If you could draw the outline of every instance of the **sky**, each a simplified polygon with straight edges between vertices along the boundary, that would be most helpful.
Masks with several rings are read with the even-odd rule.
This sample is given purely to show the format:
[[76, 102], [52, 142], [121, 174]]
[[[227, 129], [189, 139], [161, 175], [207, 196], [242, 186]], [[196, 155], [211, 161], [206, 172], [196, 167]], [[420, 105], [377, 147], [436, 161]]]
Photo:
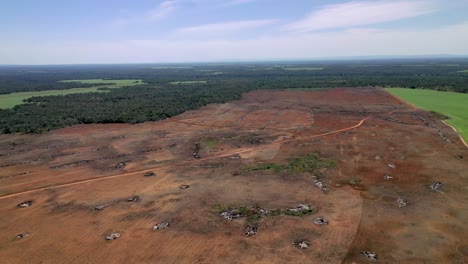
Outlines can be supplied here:
[[135, 1], [121, 0], [13, 0], [0, 0], [0, 64], [68, 64], [125, 63], [203, 62], [314, 59], [363, 56], [463, 55], [468, 55], [468, 0], [377, 0], [373, 1], [301, 0], [142, 0]]

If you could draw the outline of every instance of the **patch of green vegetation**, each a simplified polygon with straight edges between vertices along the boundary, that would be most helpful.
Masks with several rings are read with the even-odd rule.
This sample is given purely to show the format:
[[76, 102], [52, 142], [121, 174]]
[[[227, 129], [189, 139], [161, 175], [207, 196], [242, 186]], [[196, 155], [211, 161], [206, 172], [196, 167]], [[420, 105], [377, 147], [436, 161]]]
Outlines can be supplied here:
[[360, 184], [361, 180], [362, 179], [356, 178], [352, 178], [349, 180], [349, 184], [353, 185], [357, 185]]
[[424, 110], [437, 112], [450, 118], [445, 121], [455, 127], [465, 140], [468, 140], [468, 94], [445, 92], [430, 90], [413, 89], [399, 88], [388, 88], [387, 91], [404, 100]]
[[19, 104], [23, 104], [25, 99], [38, 96], [49, 96], [64, 95], [81, 93], [102, 92], [106, 92], [110, 89], [120, 88], [126, 86], [131, 86], [135, 85], [144, 84], [141, 80], [114, 80], [92, 79], [86, 80], [71, 80], [59, 81], [62, 82], [87, 83], [92, 84], [96, 84], [96, 86], [89, 87], [85, 88], [75, 88], [60, 90], [51, 90], [28, 92], [24, 92], [5, 94], [0, 95], [0, 108], [2, 109], [11, 108]]
[[219, 144], [219, 140], [214, 138], [209, 138], [207, 139], [202, 139], [200, 142], [201, 146], [204, 148], [208, 149], [208, 150], [212, 149]]
[[281, 209], [273, 209], [275, 210], [270, 210], [270, 214], [268, 215], [273, 216], [278, 216], [284, 213], [283, 212]]
[[325, 168], [333, 168], [337, 165], [335, 161], [320, 158], [317, 153], [310, 153], [308, 155], [290, 160], [287, 164], [263, 163], [255, 167], [251, 166], [246, 166], [243, 171], [243, 173], [246, 173], [254, 171], [272, 170], [273, 172], [278, 173], [283, 171], [287, 171], [293, 173], [299, 173], [306, 172], [313, 173], [320, 169]]
[[456, 72], [458, 73], [468, 73], [468, 68], [467, 70], [462, 70]]
[[434, 111], [430, 111], [433, 115], [436, 118], [440, 120], [446, 120], [450, 118], [448, 117], [445, 115], [444, 115], [441, 113]]
[[249, 226], [254, 227], [258, 227], [259, 223], [261, 219], [261, 216], [258, 214], [254, 213], [247, 216], [246, 221], [246, 225]]
[[281, 212], [285, 215], [298, 217], [302, 217], [307, 215], [314, 214], [318, 212], [318, 209], [316, 208], [312, 208], [308, 210], [296, 211], [285, 210]]
[[168, 82], [172, 85], [184, 85], [201, 84], [205, 84], [208, 82], [204, 80], [199, 80], [201, 81], [180, 81]]
[[319, 71], [324, 69], [324, 67], [284, 67], [281, 69], [285, 70], [290, 71]]
[[217, 204], [213, 206], [213, 207], [216, 212], [216, 213], [220, 213], [230, 210], [230, 207], [224, 204]]

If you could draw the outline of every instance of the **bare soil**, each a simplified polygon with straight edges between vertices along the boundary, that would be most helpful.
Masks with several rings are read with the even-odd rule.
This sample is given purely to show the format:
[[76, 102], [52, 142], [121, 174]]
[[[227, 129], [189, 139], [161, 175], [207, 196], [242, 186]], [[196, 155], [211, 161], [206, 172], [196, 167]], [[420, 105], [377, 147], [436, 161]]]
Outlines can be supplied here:
[[[412, 108], [382, 90], [370, 88], [344, 88], [310, 92], [276, 91], [256, 91], [245, 94], [242, 100], [224, 104], [210, 105], [163, 121], [132, 125], [81, 125], [58, 130], [41, 135], [0, 135], [0, 258], [3, 263], [369, 263], [359, 252], [368, 251], [379, 254], [379, 263], [467, 263], [468, 246], [466, 220], [468, 216], [468, 151], [453, 130], [426, 112]], [[217, 206], [259, 206], [263, 208], [289, 208], [304, 202], [318, 208], [319, 212], [305, 217], [273, 216], [260, 219], [257, 235], [250, 237], [244, 236], [244, 220], [226, 221], [215, 211]], [[320, 171], [329, 192], [323, 192], [314, 185], [312, 174], [264, 171], [239, 173], [245, 166], [268, 162], [282, 163], [313, 152], [337, 162], [336, 168]], [[440, 180], [444, 185], [440, 192], [430, 191], [426, 186]], [[299, 249], [292, 244], [298, 240], [310, 241], [309, 249]], [[436, 130], [426, 125], [415, 113], [423, 117], [433, 126], [438, 128], [450, 142], [443, 139]], [[318, 226], [312, 222], [317, 216], [329, 220], [329, 225]], [[152, 225], [170, 221], [169, 228], [153, 231]], [[117, 232], [122, 235], [116, 240], [106, 241], [104, 236]], [[408, 206], [399, 208], [397, 202], [398, 197], [408, 200]], [[34, 201], [31, 207], [18, 208], [17, 204], [30, 200]], [[193, 158], [193, 151], [198, 142], [200, 159]], [[29, 233], [27, 237], [17, 239], [16, 234]], [[138, 201], [126, 201], [131, 196], [139, 196]], [[107, 205], [102, 211], [94, 208], [100, 205]], [[155, 176], [145, 177], [146, 172], [154, 172]], [[392, 179], [385, 180], [384, 175], [392, 175]]]

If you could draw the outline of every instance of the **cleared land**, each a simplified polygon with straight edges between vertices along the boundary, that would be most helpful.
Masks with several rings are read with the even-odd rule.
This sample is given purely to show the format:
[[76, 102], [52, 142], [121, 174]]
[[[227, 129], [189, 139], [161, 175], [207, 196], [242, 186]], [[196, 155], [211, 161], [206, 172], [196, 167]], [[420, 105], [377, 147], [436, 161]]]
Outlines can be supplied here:
[[[0, 135], [0, 256], [4, 263], [316, 263], [369, 263], [359, 252], [366, 250], [378, 253], [380, 263], [466, 263], [468, 252], [466, 237], [468, 166], [466, 162], [468, 151], [458, 140], [457, 134], [427, 112], [413, 109], [382, 90], [353, 88], [303, 92], [279, 91], [258, 91], [247, 93], [241, 100], [224, 104], [210, 105], [163, 121], [140, 124], [82, 125], [58, 130], [41, 135]], [[246, 218], [228, 221], [219, 214], [230, 208], [238, 208]], [[284, 211], [301, 203], [312, 205], [314, 209], [305, 215]], [[246, 224], [257, 223], [258, 233], [251, 237], [244, 235]], [[426, 186], [440, 180], [444, 185], [440, 191], [432, 191]], [[310, 243], [309, 249], [298, 249], [292, 242], [305, 240]], [[122, 234], [116, 241], [106, 241], [104, 236], [114, 232]], [[274, 213], [261, 217], [254, 211], [264, 207]], [[162, 230], [152, 230], [154, 224], [170, 222], [170, 226]], [[328, 225], [316, 225], [313, 221], [317, 216], [329, 220]], [[18, 208], [17, 204], [30, 200], [34, 203], [29, 208]], [[407, 199], [407, 207], [398, 207], [397, 198]], [[328, 187], [326, 193], [316, 186], [317, 180]], [[437, 127], [450, 142], [443, 139], [432, 127]], [[19, 233], [30, 233], [27, 237], [16, 239]], [[128, 199], [138, 195], [138, 201]]]
[[107, 90], [100, 90], [98, 89], [107, 88], [111, 89], [120, 88], [126, 86], [130, 86], [142, 84], [144, 83], [140, 80], [114, 80], [92, 79], [86, 80], [67, 80], [61, 82], [68, 82], [85, 83], [96, 84], [96, 86], [84, 88], [76, 88], [60, 90], [49, 90], [33, 92], [22, 92], [18, 93], [4, 94], [0, 95], [0, 108], [4, 109], [13, 107], [16, 105], [24, 103], [23, 100], [33, 97], [38, 96], [48, 96], [63, 95], [79, 93], [102, 92], [107, 92]]
[[445, 121], [455, 127], [464, 138], [468, 142], [468, 94], [455, 93], [451, 92], [443, 92], [431, 90], [396, 88], [390, 88], [386, 90], [404, 100], [422, 109], [440, 113], [450, 118]]
[[285, 90], [289, 91], [318, 91], [324, 89], [322, 88], [289, 88]]

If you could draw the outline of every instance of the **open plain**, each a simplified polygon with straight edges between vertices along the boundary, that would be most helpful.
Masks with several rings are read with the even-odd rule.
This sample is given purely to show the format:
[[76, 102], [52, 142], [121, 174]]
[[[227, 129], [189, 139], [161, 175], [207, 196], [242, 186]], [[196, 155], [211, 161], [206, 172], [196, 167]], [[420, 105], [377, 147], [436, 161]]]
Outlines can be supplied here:
[[[317, 91], [256, 91], [245, 94], [241, 100], [224, 104], [210, 105], [162, 121], [139, 124], [80, 125], [37, 135], [0, 135], [0, 257], [4, 263], [370, 263], [361, 251], [376, 252], [379, 263], [467, 263], [468, 247], [466, 220], [468, 216], [468, 151], [453, 130], [427, 112], [414, 109], [382, 90], [371, 88], [342, 88]], [[294, 208], [299, 204], [308, 204], [319, 210], [315, 213], [298, 217], [291, 215], [266, 215], [259, 220], [257, 234], [253, 236], [244, 235], [245, 219], [227, 220], [220, 216], [219, 208], [250, 207], [269, 209]], [[265, 170], [245, 171], [245, 167], [268, 163], [282, 164], [314, 152], [324, 159], [336, 161], [336, 167], [323, 168], [313, 173]], [[294, 246], [293, 241], [309, 241], [309, 248], [301, 249]], [[328, 225], [317, 225], [312, 221], [319, 216], [328, 220]], [[163, 230], [152, 230], [153, 225], [166, 222], [171, 224]], [[106, 241], [105, 236], [116, 232], [120, 234], [117, 240]], [[443, 187], [432, 191], [428, 186], [440, 181]], [[24, 201], [32, 201], [32, 205], [24, 208], [16, 206]], [[316, 186], [318, 180], [327, 187], [326, 192]], [[26, 237], [17, 240], [16, 235], [28, 233]], [[407, 201], [404, 206], [399, 206], [398, 199]]]

